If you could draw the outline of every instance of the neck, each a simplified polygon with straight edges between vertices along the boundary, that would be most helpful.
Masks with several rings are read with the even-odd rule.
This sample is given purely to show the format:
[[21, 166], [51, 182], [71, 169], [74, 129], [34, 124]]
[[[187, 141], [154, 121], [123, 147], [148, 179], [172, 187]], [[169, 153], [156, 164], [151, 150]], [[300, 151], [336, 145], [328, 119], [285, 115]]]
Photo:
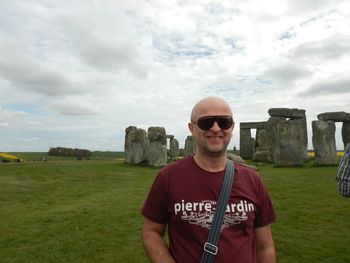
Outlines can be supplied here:
[[227, 154], [225, 154], [221, 156], [212, 157], [208, 156], [204, 156], [198, 153], [197, 152], [194, 156], [194, 159], [198, 166], [207, 171], [212, 172], [216, 172], [224, 170], [226, 165], [227, 159]]

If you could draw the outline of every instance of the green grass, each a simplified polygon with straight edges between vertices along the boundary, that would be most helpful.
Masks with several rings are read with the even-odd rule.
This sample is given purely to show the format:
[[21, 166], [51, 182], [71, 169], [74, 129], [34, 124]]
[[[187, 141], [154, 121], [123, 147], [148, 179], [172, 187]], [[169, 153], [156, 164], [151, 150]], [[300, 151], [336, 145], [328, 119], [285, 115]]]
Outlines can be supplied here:
[[[98, 160], [83, 161], [79, 162], [71, 158], [65, 161], [52, 159], [47, 162], [33, 162], [29, 160], [36, 154], [22, 154], [26, 162], [22, 163], [0, 164], [0, 262], [142, 262], [148, 262], [142, 248], [140, 237], [141, 222], [140, 209], [152, 181], [158, 170], [150, 168], [125, 165], [114, 153], [100, 153]], [[310, 263], [345, 263], [350, 262], [349, 244], [350, 236], [350, 199], [343, 198], [338, 195], [334, 179], [336, 167], [314, 167], [308, 164], [304, 167], [292, 168], [275, 168], [270, 165], [262, 165], [259, 169], [269, 191], [277, 213], [277, 220], [272, 227], [279, 263], [301, 262]]]

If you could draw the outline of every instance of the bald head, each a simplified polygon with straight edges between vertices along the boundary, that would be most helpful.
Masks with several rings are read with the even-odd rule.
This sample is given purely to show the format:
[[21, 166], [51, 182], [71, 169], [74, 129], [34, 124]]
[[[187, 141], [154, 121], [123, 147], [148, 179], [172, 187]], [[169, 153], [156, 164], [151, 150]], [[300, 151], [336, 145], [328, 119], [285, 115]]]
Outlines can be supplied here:
[[191, 113], [191, 122], [197, 121], [196, 120], [200, 117], [204, 116], [219, 115], [227, 115], [232, 116], [232, 112], [230, 106], [224, 99], [217, 97], [207, 97], [197, 102], [193, 109]]

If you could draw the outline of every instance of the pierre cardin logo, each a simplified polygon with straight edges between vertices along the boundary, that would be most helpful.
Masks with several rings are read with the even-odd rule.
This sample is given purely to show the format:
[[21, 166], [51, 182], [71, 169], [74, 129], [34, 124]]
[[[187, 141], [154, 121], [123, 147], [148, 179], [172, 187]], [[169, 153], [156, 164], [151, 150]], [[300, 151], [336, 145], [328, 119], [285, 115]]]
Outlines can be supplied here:
[[[199, 226], [210, 229], [212, 223], [213, 217], [216, 207], [216, 201], [206, 200], [198, 202], [186, 202], [185, 200], [181, 200], [181, 202], [174, 204], [174, 209], [175, 215], [181, 215], [181, 219], [187, 221], [191, 224], [199, 225]], [[239, 224], [243, 221], [248, 220], [248, 212], [255, 212], [255, 206], [251, 203], [245, 200], [240, 200], [236, 203], [231, 203], [227, 204], [223, 224], [221, 230], [228, 227], [232, 225]]]

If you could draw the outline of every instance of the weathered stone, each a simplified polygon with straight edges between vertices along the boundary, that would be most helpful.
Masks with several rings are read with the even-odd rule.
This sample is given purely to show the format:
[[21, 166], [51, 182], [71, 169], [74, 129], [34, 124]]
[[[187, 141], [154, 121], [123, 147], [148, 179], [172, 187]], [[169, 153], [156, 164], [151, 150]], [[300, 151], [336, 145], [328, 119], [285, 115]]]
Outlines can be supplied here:
[[239, 156], [235, 154], [231, 153], [228, 153], [227, 156], [227, 158], [233, 160], [235, 162], [239, 163], [244, 166], [250, 168], [254, 170], [258, 170], [258, 168], [256, 166], [247, 164], [244, 159], [243, 159]]
[[129, 134], [130, 138], [129, 137], [131, 147], [130, 148], [130, 155], [129, 153], [128, 158], [126, 161], [127, 163], [138, 164], [143, 163], [148, 161], [148, 153], [149, 141], [145, 130], [138, 128], [136, 129], [131, 129], [128, 134]]
[[275, 150], [274, 156], [275, 160], [275, 164], [278, 166], [298, 166], [303, 165], [304, 157], [305, 153], [304, 136], [304, 132], [303, 128], [304, 124], [304, 119], [293, 119], [291, 120], [286, 120], [278, 122], [277, 127], [277, 134]]
[[266, 128], [267, 122], [240, 122], [240, 129], [262, 129]]
[[350, 143], [350, 122], [343, 122], [342, 129], [342, 138], [344, 146], [344, 150], [346, 147], [346, 145]]
[[227, 156], [227, 158], [239, 163], [245, 163], [245, 160], [240, 156], [236, 154], [232, 153], [228, 153]]
[[317, 165], [328, 165], [337, 164], [337, 156], [335, 140], [335, 123], [332, 121], [324, 121], [321, 120], [317, 121], [312, 121], [312, 128], [313, 134], [312, 139], [314, 151], [315, 152], [314, 163]]
[[253, 160], [256, 161], [257, 161], [261, 162], [268, 161], [269, 157], [269, 154], [267, 150], [265, 151], [256, 151], [253, 155]]
[[163, 144], [166, 145], [166, 133], [165, 128], [161, 127], [149, 127], [148, 130], [148, 139], [151, 141], [159, 141]]
[[150, 142], [149, 145], [148, 156], [149, 164], [150, 166], [159, 167], [165, 166], [167, 162], [167, 150], [166, 133], [165, 129], [162, 127], [149, 127], [148, 130], [148, 138]]
[[131, 163], [131, 158], [132, 154], [131, 150], [132, 146], [132, 138], [131, 134], [138, 128], [134, 126], [130, 126], [125, 129], [125, 139], [124, 144], [125, 162], [127, 163]]
[[195, 154], [196, 150], [196, 144], [194, 140], [193, 136], [187, 136], [186, 141], [185, 139], [184, 156], [185, 157]]
[[295, 118], [305, 118], [305, 111], [304, 109], [300, 109], [292, 108], [294, 109], [288, 108], [272, 108], [268, 110], [269, 115], [272, 117], [276, 117]]
[[170, 144], [169, 157], [171, 161], [174, 161], [178, 159], [179, 153], [179, 144], [178, 140], [173, 138], [174, 139], [170, 139]]
[[166, 135], [166, 139], [171, 139], [169, 140], [174, 139], [174, 135]]
[[252, 142], [251, 134], [251, 130], [249, 129], [244, 129], [240, 128], [240, 156], [245, 159], [252, 159], [254, 151], [254, 141]]
[[255, 147], [255, 151], [268, 151], [268, 145], [267, 130], [264, 128], [259, 128], [256, 130]]
[[339, 112], [330, 112], [322, 113], [317, 115], [318, 120], [322, 120], [326, 121], [328, 120], [336, 122], [349, 122], [350, 120], [350, 113], [347, 113], [343, 111]]
[[267, 142], [268, 146], [269, 160], [270, 162], [274, 162], [275, 160], [274, 156], [275, 156], [276, 141], [277, 135], [277, 126], [278, 122], [283, 121], [286, 119], [282, 117], [270, 117], [267, 123], [267, 129], [266, 127], [267, 135]]

